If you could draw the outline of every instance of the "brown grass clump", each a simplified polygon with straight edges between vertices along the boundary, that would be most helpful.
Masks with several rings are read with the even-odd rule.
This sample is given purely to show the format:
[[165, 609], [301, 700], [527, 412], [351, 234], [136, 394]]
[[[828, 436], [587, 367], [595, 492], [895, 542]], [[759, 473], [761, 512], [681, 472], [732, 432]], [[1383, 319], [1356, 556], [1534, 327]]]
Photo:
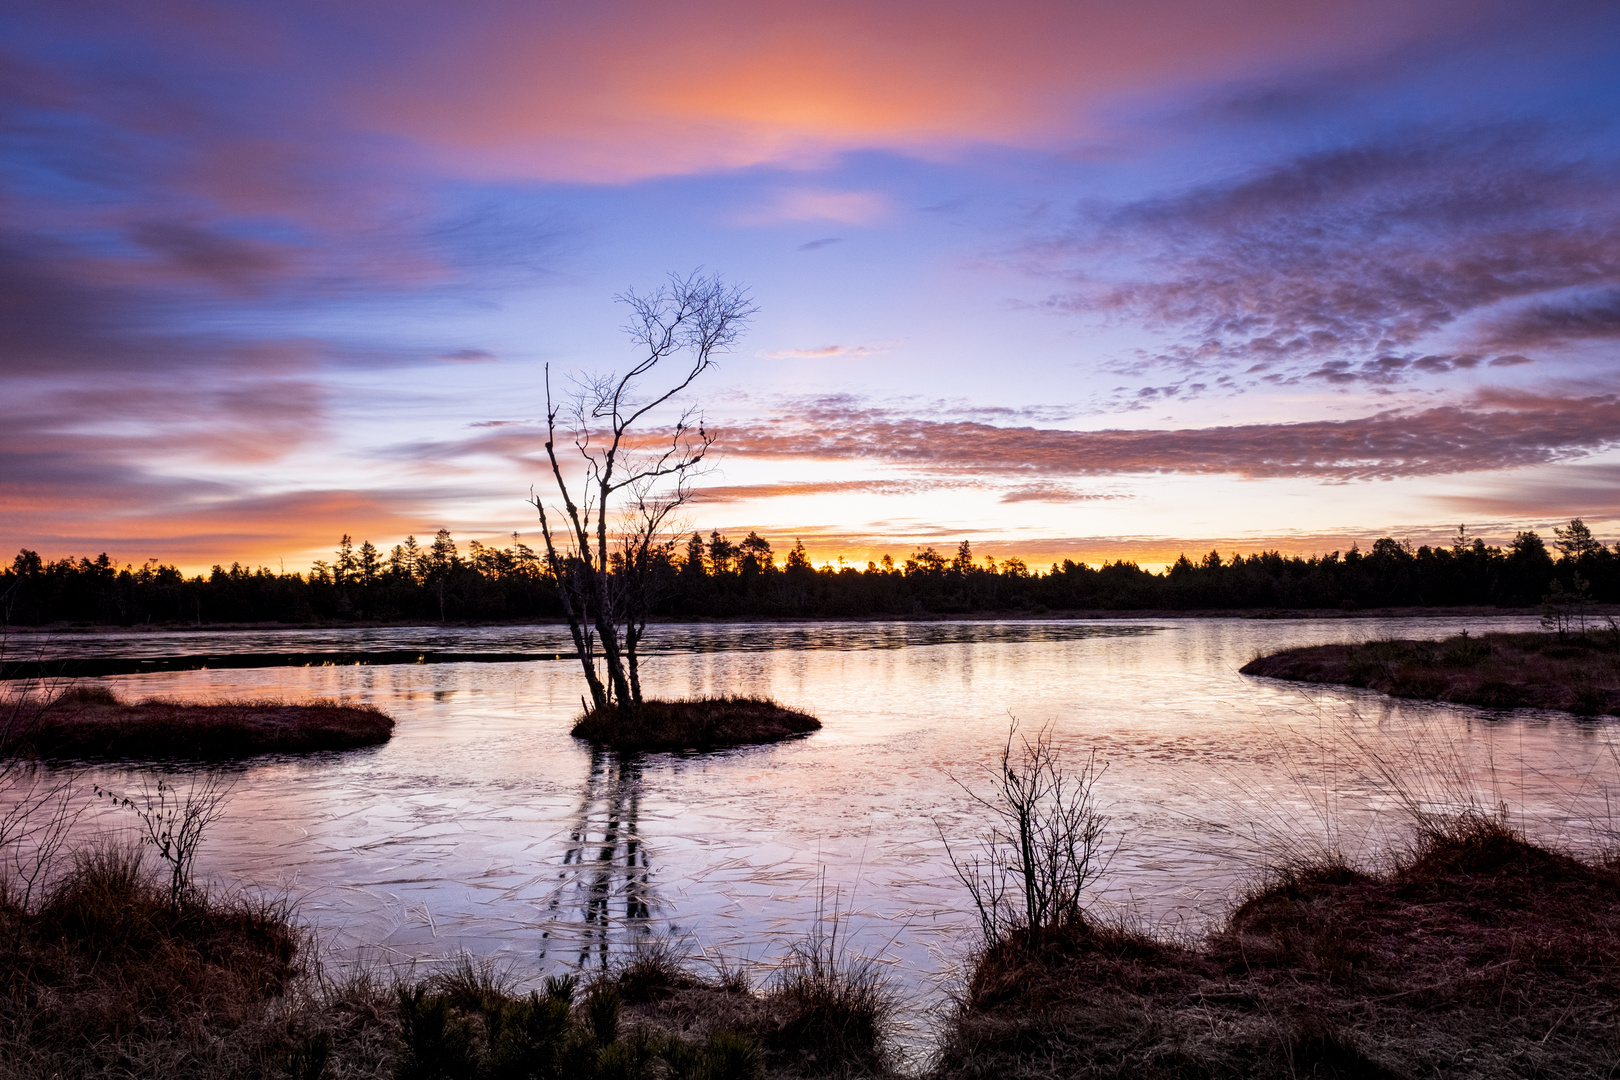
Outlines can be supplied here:
[[892, 1071], [888, 1033], [896, 1005], [874, 964], [829, 952], [812, 940], [807, 946], [795, 949], [764, 1000], [762, 1023], [756, 1024], [773, 1064], [790, 1074], [813, 1076], [886, 1076]]
[[1435, 700], [1493, 708], [1529, 707], [1564, 710], [1580, 715], [1620, 715], [1620, 635], [1606, 631], [1588, 634], [1518, 633], [1463, 634], [1440, 641], [1391, 640], [1301, 647], [1254, 659], [1240, 670], [1245, 674], [1307, 682], [1364, 687], [1399, 697]]
[[1620, 874], [1531, 845], [1491, 816], [1467, 814], [1421, 833], [1412, 849], [1386, 873], [1367, 874], [1339, 864], [1294, 868], [1255, 888], [1218, 931], [1197, 945], [1173, 945], [1119, 928], [1079, 924], [1034, 952], [1014, 938], [984, 953], [950, 1030], [937, 1077], [1203, 1077], [1608, 1077], [1620, 1051], [1612, 1004], [1620, 998]]
[[690, 750], [707, 750], [742, 745], [773, 742], [803, 735], [821, 728], [821, 722], [810, 715], [787, 708], [772, 700], [734, 696], [665, 701], [645, 701], [634, 713], [614, 707], [591, 710], [576, 723], [571, 735], [621, 752]]
[[[757, 1041], [735, 1030], [727, 1022], [757, 1013], [758, 1003], [746, 993], [728, 993], [721, 987], [667, 967], [677, 953], [656, 952], [601, 975], [581, 989], [576, 975], [547, 978], [543, 993], [516, 994], [509, 980], [490, 965], [464, 958], [443, 974], [396, 990], [399, 1044], [393, 1075], [398, 1080], [472, 1080], [546, 1078], [573, 1080], [620, 1080], [661, 1077], [671, 1080], [765, 1080], [765, 1057]], [[675, 982], [636, 1008], [627, 1000], [624, 988], [642, 985], [653, 970], [662, 970], [658, 982]]]
[[[79, 854], [37, 907], [29, 911], [9, 899], [0, 902], [0, 1077], [192, 1077], [288, 1075], [281, 1067], [309, 1054], [324, 1040], [328, 1058], [343, 1057], [361, 1075], [376, 1074], [386, 1053], [378, 1014], [366, 1015], [368, 994], [338, 987], [316, 1007], [298, 960], [302, 941], [281, 904], [242, 897], [218, 898], [194, 892], [179, 910], [141, 860], [141, 850], [104, 844]], [[334, 1034], [345, 1050], [333, 1055]]]
[[46, 758], [112, 758], [224, 760], [272, 752], [305, 752], [348, 749], [384, 743], [391, 737], [395, 721], [375, 707], [323, 699], [298, 705], [274, 701], [244, 701], [192, 704], [156, 699], [127, 704], [102, 687], [72, 689], [49, 703], [26, 727], [13, 733], [6, 748], [13, 755]]
[[694, 972], [681, 951], [671, 941], [650, 942], [588, 988], [588, 995], [608, 993], [623, 1009], [621, 1025], [644, 1038], [672, 1040], [690, 1045], [713, 1045], [714, 1041], [753, 1049], [735, 1056], [736, 1075], [764, 1077], [885, 1077], [893, 1075], [889, 1035], [895, 1004], [875, 964], [844, 954], [832, 935], [812, 936], [796, 944], [769, 985], [754, 993], [739, 971], [722, 969], [709, 978]]

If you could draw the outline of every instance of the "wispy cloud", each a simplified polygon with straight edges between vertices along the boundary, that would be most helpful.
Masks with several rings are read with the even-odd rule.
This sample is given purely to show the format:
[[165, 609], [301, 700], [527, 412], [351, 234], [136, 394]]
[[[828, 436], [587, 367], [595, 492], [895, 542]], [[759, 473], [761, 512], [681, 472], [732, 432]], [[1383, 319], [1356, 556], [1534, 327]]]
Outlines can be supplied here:
[[930, 491], [957, 489], [980, 486], [974, 482], [960, 479], [932, 479], [909, 478], [897, 480], [867, 479], [836, 481], [804, 481], [743, 485], [724, 485], [699, 488], [696, 495], [697, 502], [730, 503], [767, 499], [831, 495], [865, 495], [908, 496]]
[[763, 359], [859, 359], [893, 350], [893, 345], [839, 345], [835, 344], [812, 348], [793, 348], [757, 351], [755, 355]]
[[[1544, 130], [1520, 126], [1455, 132], [1418, 130], [1306, 155], [1242, 176], [1092, 214], [1072, 233], [1043, 247], [1084, 266], [1088, 259], [1131, 256], [1140, 268], [1135, 280], [1054, 296], [1053, 306], [1140, 320], [1184, 341], [1167, 348], [1158, 360], [1195, 369], [1239, 369], [1266, 362], [1272, 382], [1293, 377], [1389, 385], [1415, 376], [1471, 369], [1493, 351], [1521, 353], [1573, 340], [1620, 336], [1620, 194], [1609, 181], [1614, 163], [1574, 157]], [[1481, 346], [1474, 352], [1432, 352], [1420, 347], [1442, 332]]]
[[787, 188], [776, 191], [764, 204], [735, 212], [730, 219], [736, 224], [754, 226], [823, 221], [851, 225], [872, 225], [890, 216], [895, 211], [891, 200], [883, 193], [864, 191], [843, 191], [805, 188]]
[[891, 462], [931, 470], [967, 470], [1007, 475], [1224, 474], [1246, 477], [1311, 477], [1341, 481], [1469, 473], [1577, 458], [1620, 442], [1620, 395], [1567, 398], [1489, 391], [1478, 394], [1469, 404], [1384, 412], [1356, 419], [1164, 429], [1087, 431], [995, 426], [980, 422], [904, 418], [842, 398], [797, 404], [793, 415], [727, 429], [727, 449], [732, 455]]
[[1000, 499], [1001, 503], [1040, 502], [1061, 504], [1066, 503], [1112, 500], [1131, 497], [1123, 494], [1082, 491], [1067, 485], [1044, 483], [1022, 485], [1006, 490]]
[[1532, 348], [1575, 341], [1620, 340], [1620, 283], [1613, 286], [1528, 304], [1487, 324], [1483, 334], [1496, 346], [1513, 348]]

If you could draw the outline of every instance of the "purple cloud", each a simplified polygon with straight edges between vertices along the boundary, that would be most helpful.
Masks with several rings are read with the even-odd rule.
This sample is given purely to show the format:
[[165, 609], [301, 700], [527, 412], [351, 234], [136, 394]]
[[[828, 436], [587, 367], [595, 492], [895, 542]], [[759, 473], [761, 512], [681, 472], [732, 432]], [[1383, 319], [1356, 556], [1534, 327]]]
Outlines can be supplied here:
[[[1129, 204], [1092, 217], [1056, 244], [1078, 266], [1094, 259], [1128, 257], [1140, 268], [1132, 280], [1057, 297], [1052, 304], [1069, 310], [1113, 313], [1187, 339], [1166, 349], [1159, 359], [1190, 368], [1271, 366], [1273, 377], [1383, 383], [1475, 366], [1473, 356], [1424, 359], [1414, 348], [1442, 329], [1474, 335], [1485, 348], [1534, 349], [1573, 339], [1620, 336], [1620, 191], [1613, 183], [1611, 162], [1561, 159], [1538, 130], [1498, 129], [1456, 135], [1422, 131], [1366, 145], [1309, 154], [1238, 178]], [[1537, 300], [1570, 289], [1590, 290], [1578, 301]], [[1495, 315], [1500, 304], [1529, 304], [1506, 318]]]
[[1177, 473], [1362, 480], [1464, 473], [1508, 468], [1580, 457], [1620, 443], [1620, 395], [1559, 398], [1492, 391], [1479, 394], [1472, 403], [1413, 411], [1393, 410], [1355, 419], [1171, 429], [1083, 431], [995, 426], [975, 421], [903, 418], [841, 398], [795, 403], [794, 414], [726, 430], [727, 454], [765, 458], [786, 457], [880, 461], [926, 469], [1035, 476]]

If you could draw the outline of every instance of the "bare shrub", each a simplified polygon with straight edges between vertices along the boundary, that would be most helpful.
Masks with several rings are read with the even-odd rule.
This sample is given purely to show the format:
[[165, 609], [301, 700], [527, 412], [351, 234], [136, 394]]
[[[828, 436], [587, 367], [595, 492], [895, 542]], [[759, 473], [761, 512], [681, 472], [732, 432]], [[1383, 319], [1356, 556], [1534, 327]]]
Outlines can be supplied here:
[[[24, 749], [51, 704], [74, 692], [62, 681], [30, 678], [0, 682], [0, 800], [6, 807], [0, 814], [0, 906], [9, 911], [16, 925], [9, 952], [13, 965], [18, 961], [26, 925], [38, 897], [62, 863], [65, 844], [82, 808], [73, 805], [70, 781], [53, 777], [17, 752]], [[0, 634], [0, 666], [9, 653], [7, 639]]]
[[974, 900], [986, 946], [1020, 933], [1033, 948], [1044, 930], [1082, 922], [1085, 891], [1106, 869], [1113, 852], [1103, 850], [1103, 833], [1108, 820], [1095, 806], [1095, 785], [1107, 767], [1098, 763], [1094, 750], [1077, 769], [1066, 769], [1052, 743], [1050, 726], [1041, 728], [1032, 739], [1018, 734], [1018, 722], [1013, 721], [987, 797], [957, 779], [964, 791], [996, 819], [978, 854], [962, 859], [946, 844], [954, 869]]
[[48, 779], [37, 767], [14, 764], [0, 772], [0, 793], [10, 802], [0, 819], [0, 906], [9, 910], [16, 924], [10, 951], [13, 964], [19, 959], [27, 924], [39, 896], [51, 883], [62, 865], [67, 840], [83, 808], [74, 804], [69, 781]]
[[123, 796], [98, 786], [94, 788], [96, 795], [135, 812], [139, 818], [141, 840], [152, 847], [168, 868], [168, 893], [171, 908], [178, 912], [193, 891], [193, 865], [205, 832], [222, 814], [236, 779], [217, 771], [192, 774], [189, 783], [183, 792], [170, 780], [159, 778], [155, 784], [144, 780], [139, 796]]

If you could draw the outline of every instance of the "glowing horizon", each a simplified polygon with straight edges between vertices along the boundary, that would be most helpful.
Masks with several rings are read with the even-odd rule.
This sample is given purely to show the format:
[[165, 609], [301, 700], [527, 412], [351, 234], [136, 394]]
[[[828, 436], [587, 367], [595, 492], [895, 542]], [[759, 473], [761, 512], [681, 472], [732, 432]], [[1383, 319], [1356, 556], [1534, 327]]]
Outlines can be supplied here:
[[248, 10], [199, 5], [3, 13], [0, 151], [0, 553], [155, 559], [198, 573], [219, 562], [305, 569], [347, 533], [382, 546], [447, 527], [462, 543], [536, 531], [525, 497], [540, 482], [541, 373], [608, 369], [628, 361], [613, 296], [700, 265], [750, 287], [761, 309], [747, 338], [694, 390], [726, 453], [687, 517], [700, 530], [804, 542], [816, 564], [971, 543], [981, 556], [1162, 565], [1184, 552], [1321, 554], [1386, 535], [1434, 544], [1463, 524], [1495, 543], [1581, 515], [1604, 540], [1620, 536], [1620, 189], [1615, 186], [1618, 13], [1581, 4], [1187, 3], [847, 4], [562, 5], [497, 2], [469, 12], [424, 3], [312, 5], [277, 0]]

